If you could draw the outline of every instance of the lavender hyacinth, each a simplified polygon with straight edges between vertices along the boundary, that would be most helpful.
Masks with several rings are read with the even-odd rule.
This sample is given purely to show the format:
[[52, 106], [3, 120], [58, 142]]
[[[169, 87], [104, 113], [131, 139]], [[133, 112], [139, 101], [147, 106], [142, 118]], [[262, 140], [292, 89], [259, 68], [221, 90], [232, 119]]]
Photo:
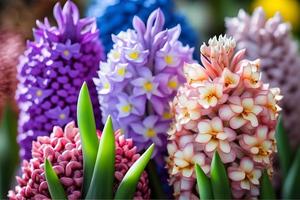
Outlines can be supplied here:
[[168, 102], [175, 96], [178, 87], [184, 80], [182, 69], [184, 62], [193, 62], [192, 57], [193, 49], [183, 45], [178, 40], [180, 33], [180, 25], [168, 30], [163, 30], [164, 22], [164, 16], [160, 9], [158, 9], [151, 13], [145, 25], [139, 17], [134, 17], [133, 22], [134, 30], [129, 29], [125, 32], [121, 32], [117, 35], [112, 36], [114, 43], [113, 49], [108, 54], [108, 61], [100, 63], [99, 77], [94, 79], [97, 88], [103, 120], [110, 114], [114, 120], [114, 127], [122, 129], [126, 136], [132, 138], [139, 149], [142, 150], [151, 143], [155, 143], [157, 147], [154, 153], [157, 162], [161, 162], [166, 149], [166, 132], [169, 126], [171, 116]]
[[19, 83], [16, 95], [20, 109], [19, 130], [18, 140], [21, 147], [21, 157], [28, 160], [31, 156], [31, 142], [39, 136], [49, 135], [54, 125], [64, 126], [68, 122], [76, 119], [76, 112], [77, 96], [83, 81], [87, 81], [91, 90], [91, 95], [94, 107], [95, 115], [97, 122], [101, 124], [100, 115], [99, 104], [97, 100], [97, 93], [92, 79], [97, 73], [97, 66], [100, 60], [104, 58], [103, 48], [98, 38], [99, 31], [96, 27], [95, 19], [87, 18], [80, 19], [78, 9], [74, 3], [68, 1], [62, 9], [58, 2], [54, 8], [54, 16], [57, 22], [57, 26], [51, 26], [47, 18], [45, 18], [44, 23], [37, 21], [37, 28], [33, 30], [35, 40], [27, 43], [27, 49], [22, 57], [20, 62], [18, 75]]

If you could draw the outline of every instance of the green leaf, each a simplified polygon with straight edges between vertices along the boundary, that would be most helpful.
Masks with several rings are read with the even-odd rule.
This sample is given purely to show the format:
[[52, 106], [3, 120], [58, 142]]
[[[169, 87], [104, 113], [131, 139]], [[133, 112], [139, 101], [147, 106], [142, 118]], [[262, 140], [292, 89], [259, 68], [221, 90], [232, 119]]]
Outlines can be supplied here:
[[147, 166], [147, 170], [149, 181], [150, 186], [151, 190], [151, 199], [168, 199], [168, 197], [165, 193], [162, 186], [161, 178], [157, 172], [157, 168], [156, 163], [152, 160], [150, 160]]
[[48, 184], [48, 188], [51, 196], [51, 199], [67, 199], [66, 194], [65, 194], [63, 186], [61, 184], [57, 175], [53, 169], [51, 164], [48, 159], [45, 159], [45, 163], [44, 167], [46, 180]]
[[300, 179], [300, 148], [299, 148], [296, 155], [292, 165], [291, 166], [288, 174], [284, 182], [282, 194], [283, 194], [283, 199], [300, 199], [300, 191], [299, 187]]
[[276, 129], [276, 133], [275, 135], [277, 144], [279, 159], [282, 176], [283, 177], [287, 177], [288, 172], [290, 167], [292, 163], [293, 155], [290, 146], [288, 138], [284, 128], [283, 123], [282, 117], [280, 114], [277, 124]]
[[136, 190], [136, 187], [141, 176], [144, 170], [151, 158], [155, 146], [153, 143], [143, 154], [131, 167], [127, 172], [125, 175], [118, 188], [115, 197], [115, 199], [133, 199], [134, 194]]
[[276, 197], [273, 187], [268, 175], [267, 170], [264, 170], [261, 179], [260, 196], [259, 200], [260, 199], [276, 199]]
[[213, 195], [212, 190], [211, 183], [209, 179], [203, 171], [201, 167], [197, 164], [195, 166], [196, 177], [197, 179], [197, 183], [199, 194], [199, 196], [201, 200], [209, 199], [213, 199]]
[[11, 187], [11, 183], [14, 177], [15, 171], [17, 167], [18, 163], [18, 145], [16, 140], [17, 134], [17, 116], [15, 112], [11, 108], [8, 104], [4, 109], [1, 117], [0, 130], [0, 199], [7, 199], [7, 193], [10, 187]]
[[217, 152], [218, 151], [215, 151], [211, 164], [211, 182], [213, 193], [215, 199], [231, 199], [231, 192], [229, 182], [224, 164], [223, 164], [219, 155]]
[[90, 186], [87, 194], [86, 199], [113, 199], [113, 187], [115, 167], [115, 138], [112, 121], [110, 115], [107, 120], [101, 137], [97, 155], [97, 158], [92, 178]]
[[84, 171], [83, 190], [83, 196], [85, 196], [88, 190], [92, 177], [94, 169], [96, 159], [97, 155], [98, 143], [99, 145], [98, 138], [96, 132], [96, 128], [94, 116], [93, 109], [88, 89], [86, 82], [84, 82], [80, 91], [78, 100], [77, 109], [77, 117], [78, 125], [80, 132], [82, 146], [83, 160]]

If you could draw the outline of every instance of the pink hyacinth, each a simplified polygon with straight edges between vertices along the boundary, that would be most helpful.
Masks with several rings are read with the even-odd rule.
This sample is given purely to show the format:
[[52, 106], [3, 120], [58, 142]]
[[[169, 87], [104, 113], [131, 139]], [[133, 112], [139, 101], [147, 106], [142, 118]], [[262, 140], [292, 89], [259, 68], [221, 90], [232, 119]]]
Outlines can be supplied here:
[[[32, 151], [32, 158], [30, 161], [24, 160], [22, 166], [22, 175], [16, 178], [18, 184], [15, 188], [15, 191], [10, 191], [8, 197], [13, 200], [30, 199], [50, 199], [47, 183], [44, 176], [44, 162], [45, 158], [49, 159], [61, 182], [69, 199], [81, 199], [81, 192], [83, 177], [83, 160], [79, 129], [75, 127], [75, 122], [71, 122], [66, 125], [64, 132], [60, 127], [57, 126], [53, 128], [53, 133], [49, 136], [42, 136], [37, 138], [37, 141], [33, 142]], [[137, 152], [137, 148], [134, 145], [132, 139], [125, 139], [123, 135], [121, 135], [120, 131], [115, 132], [116, 147], [115, 170], [115, 188], [116, 188], [130, 167], [140, 156]], [[150, 199], [150, 190], [148, 186], [148, 177], [145, 171], [139, 181], [135, 195], [135, 199]], [[101, 135], [99, 131], [98, 135], [101, 140]]]
[[197, 162], [208, 176], [213, 153], [217, 151], [226, 167], [232, 187], [233, 198], [256, 198], [259, 194], [259, 180], [263, 170], [267, 169], [270, 175], [272, 171], [272, 158], [276, 151], [274, 133], [279, 110], [277, 103], [281, 98], [278, 88], [269, 88], [269, 85], [262, 82], [261, 77], [259, 60], [252, 61], [243, 59], [245, 50], [241, 50], [235, 53], [235, 41], [231, 38], [219, 36], [209, 40], [209, 45], [203, 44], [201, 48], [201, 60], [204, 67], [197, 64], [185, 64], [184, 71], [187, 82], [179, 88], [177, 95], [171, 104], [171, 109], [175, 118], [168, 133], [169, 137], [167, 164], [170, 176], [170, 182], [174, 187], [174, 196], [179, 199], [197, 199], [198, 194], [194, 193], [195, 189], [195, 179], [194, 166]]

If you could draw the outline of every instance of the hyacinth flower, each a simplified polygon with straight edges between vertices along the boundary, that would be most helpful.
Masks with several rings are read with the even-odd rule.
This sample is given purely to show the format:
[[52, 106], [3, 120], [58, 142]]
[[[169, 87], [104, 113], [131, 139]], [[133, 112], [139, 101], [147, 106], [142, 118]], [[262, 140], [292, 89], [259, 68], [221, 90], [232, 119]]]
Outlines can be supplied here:
[[[146, 21], [148, 17], [155, 9], [160, 8], [163, 13], [165, 17], [165, 21], [164, 28], [171, 28], [180, 23], [182, 31], [179, 39], [184, 45], [188, 45], [192, 47], [196, 47], [197, 52], [199, 47], [197, 46], [199, 39], [196, 33], [187, 21], [184, 16], [177, 12], [173, 0], [125, 0], [127, 1], [119, 0], [91, 0], [87, 7], [86, 14], [90, 16], [96, 17], [97, 21], [97, 25], [101, 28], [101, 33], [100, 37], [103, 42], [105, 48], [106, 54], [110, 51], [114, 43], [111, 38], [111, 34], [117, 34], [122, 31], [126, 31], [128, 28], [132, 28], [132, 21], [134, 16], [138, 16], [144, 21]], [[194, 53], [195, 58], [198, 58], [199, 52]]]
[[[250, 17], [244, 10], [240, 10], [237, 17], [226, 19], [227, 33], [236, 39], [237, 49], [241, 49], [246, 48], [246, 58], [251, 59], [260, 58], [261, 62], [261, 69], [263, 73], [262, 80], [268, 82], [271, 86], [280, 87], [285, 98], [282, 101], [280, 105], [283, 110], [284, 125], [288, 133], [291, 143], [294, 149], [300, 142], [300, 136], [298, 131], [300, 128], [299, 117], [300, 119], [300, 108], [297, 103], [300, 99], [299, 81], [300, 72], [299, 68], [300, 64], [300, 57], [298, 53], [298, 43], [292, 39], [291, 32], [291, 28], [290, 24], [283, 21], [279, 13], [276, 14], [269, 19], [265, 16], [265, 13], [262, 8], [257, 8]], [[269, 100], [273, 100], [271, 96]]]
[[164, 16], [161, 10], [157, 8], [149, 17], [145, 25], [139, 17], [134, 17], [133, 22], [134, 30], [129, 29], [125, 32], [121, 32], [117, 35], [113, 35], [114, 47], [108, 54], [107, 62], [100, 62], [100, 69], [98, 72], [98, 78], [94, 79], [97, 89], [103, 120], [110, 114], [114, 120], [114, 127], [120, 128], [126, 137], [132, 138], [140, 151], [145, 149], [150, 143], [155, 143], [157, 147], [154, 153], [155, 160], [162, 164], [166, 144], [167, 133], [171, 117], [168, 103], [175, 95], [179, 85], [184, 82], [183, 71], [182, 67], [185, 62], [193, 62], [192, 57], [193, 49], [183, 45], [178, 39], [180, 32], [180, 26], [165, 30], [163, 28], [165, 20]]
[[150, 190], [148, 186], [148, 177], [144, 169], [151, 157], [154, 148], [154, 144], [141, 156], [137, 153], [137, 149], [134, 145], [132, 139], [125, 139], [119, 130], [114, 133], [112, 124], [112, 120], [109, 116], [102, 134], [96, 129], [92, 106], [87, 85], [84, 84], [79, 95], [78, 104], [78, 120], [79, 128], [76, 127], [74, 121], [67, 124], [63, 130], [60, 126], [54, 126], [53, 131], [49, 136], [40, 136], [33, 142], [32, 153], [32, 159], [23, 161], [22, 166], [22, 175], [17, 177], [17, 185], [14, 191], [12, 189], [7, 196], [11, 199], [106, 199], [112, 199], [114, 195], [118, 199], [150, 199]]
[[43, 22], [37, 21], [37, 28], [33, 30], [34, 36], [34, 41], [27, 42], [27, 48], [20, 62], [18, 78], [19, 82], [17, 93], [18, 104], [20, 109], [19, 132], [18, 140], [21, 147], [20, 153], [23, 159], [29, 159], [31, 156], [31, 143], [39, 136], [49, 135], [54, 125], [63, 126], [72, 120], [76, 120], [76, 106], [77, 96], [83, 81], [87, 80], [91, 90], [91, 94], [97, 121], [97, 127], [101, 126], [99, 105], [94, 84], [91, 79], [97, 74], [97, 66], [104, 57], [103, 48], [98, 38], [99, 32], [93, 19], [87, 18], [80, 19], [78, 10], [75, 4], [68, 0], [62, 9], [59, 3], [55, 5], [53, 13], [58, 26], [51, 26], [47, 18]]
[[272, 174], [272, 159], [276, 149], [274, 136], [277, 117], [280, 109], [276, 102], [281, 98], [278, 88], [271, 88], [261, 80], [260, 64], [258, 60], [250, 61], [243, 58], [246, 50], [241, 50], [235, 53], [236, 41], [225, 36], [208, 40], [208, 45], [204, 44], [201, 47], [201, 59], [203, 66], [196, 64], [185, 64], [184, 69], [186, 83], [178, 89], [178, 92], [171, 105], [174, 118], [169, 133], [167, 166], [170, 174], [170, 184], [174, 186], [174, 196], [180, 199], [189, 198], [198, 198], [195, 192], [195, 176], [194, 165], [198, 164], [206, 175], [210, 175], [213, 171], [211, 165], [214, 152], [218, 153], [226, 168], [230, 182], [233, 198], [256, 198], [259, 194], [260, 178], [264, 169]]
[[15, 100], [15, 93], [17, 86], [17, 77], [16, 79], [17, 70], [18, 58], [21, 54], [24, 48], [23, 39], [21, 35], [15, 31], [2, 29], [0, 32], [0, 86], [1, 84], [0, 91], [0, 117], [2, 114], [4, 107], [8, 102], [12, 104], [15, 110], [17, 110]]

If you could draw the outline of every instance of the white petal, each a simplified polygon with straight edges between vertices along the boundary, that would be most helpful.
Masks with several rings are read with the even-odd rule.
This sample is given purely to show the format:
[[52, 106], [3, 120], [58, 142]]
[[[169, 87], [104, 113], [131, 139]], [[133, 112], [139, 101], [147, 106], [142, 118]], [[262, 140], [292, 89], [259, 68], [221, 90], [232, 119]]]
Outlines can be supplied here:
[[199, 133], [195, 139], [196, 142], [203, 143], [207, 143], [212, 137], [212, 135], [208, 134], [203, 134]]
[[212, 130], [209, 122], [205, 121], [200, 121], [198, 124], [198, 129], [199, 133], [204, 134], [211, 133]]
[[215, 140], [210, 140], [210, 141], [207, 145], [206, 143], [205, 149], [207, 152], [211, 152], [215, 150], [217, 147], [218, 146], [218, 142]]
[[230, 152], [231, 148], [228, 142], [226, 141], [219, 140], [219, 148], [225, 153], [229, 153]]
[[231, 173], [230, 171], [228, 175], [231, 180], [236, 181], [240, 181], [244, 179], [245, 179], [245, 173], [242, 171], [232, 171]]

